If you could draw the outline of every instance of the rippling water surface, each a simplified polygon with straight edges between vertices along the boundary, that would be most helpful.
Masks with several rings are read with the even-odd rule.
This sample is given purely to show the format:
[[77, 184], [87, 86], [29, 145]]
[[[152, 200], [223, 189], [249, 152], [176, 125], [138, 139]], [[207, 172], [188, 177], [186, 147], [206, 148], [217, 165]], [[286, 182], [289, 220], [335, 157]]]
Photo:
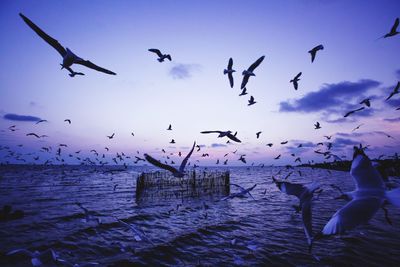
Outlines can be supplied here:
[[[400, 263], [400, 212], [394, 207], [389, 207], [390, 216], [393, 222], [393, 227], [386, 222], [383, 212], [379, 211], [370, 222], [341, 237], [334, 237], [316, 242], [314, 250], [320, 261], [309, 255], [300, 215], [295, 213], [292, 204], [298, 204], [297, 198], [281, 193], [272, 182], [271, 176], [282, 170], [276, 177], [282, 178], [292, 171], [289, 181], [304, 183], [319, 182], [325, 191], [313, 203], [313, 223], [314, 231], [320, 230], [338, 208], [346, 203], [342, 200], [332, 200], [338, 194], [328, 185], [334, 183], [340, 185], [346, 191], [352, 190], [354, 186], [351, 176], [347, 172], [329, 171], [319, 169], [299, 168], [292, 170], [277, 167], [271, 168], [230, 168], [231, 182], [247, 187], [259, 183], [252, 193], [256, 200], [248, 198], [219, 201], [221, 195], [210, 195], [199, 198], [159, 197], [155, 194], [150, 198], [137, 201], [135, 194], [137, 176], [143, 171], [149, 171], [150, 167], [135, 167], [119, 173], [104, 173], [99, 169], [84, 167], [43, 167], [22, 166], [18, 167], [0, 167], [0, 206], [8, 204], [25, 212], [25, 218], [0, 223], [0, 266], [30, 266], [30, 258], [22, 256], [5, 256], [8, 251], [19, 248], [41, 251], [51, 247], [64, 259], [74, 263], [90, 261], [97, 262], [102, 266], [131, 266], [135, 265], [168, 266], [194, 266], [198, 265], [221, 266], [241, 265], [246, 266], [276, 265], [293, 266], [340, 266], [344, 265], [363, 266], [394, 266]], [[136, 241], [132, 231], [115, 219], [117, 218], [132, 224], [145, 233], [148, 240]], [[77, 206], [76, 202], [80, 203], [102, 222], [98, 225], [95, 220], [86, 222], [83, 210]], [[236, 188], [231, 185], [231, 192], [235, 192]], [[48, 267], [55, 263], [48, 262]]]

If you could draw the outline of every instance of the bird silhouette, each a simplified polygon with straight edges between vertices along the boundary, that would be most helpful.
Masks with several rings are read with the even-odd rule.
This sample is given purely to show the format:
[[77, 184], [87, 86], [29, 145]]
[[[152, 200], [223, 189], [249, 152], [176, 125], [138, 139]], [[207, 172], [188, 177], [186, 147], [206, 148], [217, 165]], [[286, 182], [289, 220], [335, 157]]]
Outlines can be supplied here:
[[345, 118], [354, 113], [362, 110], [366, 108], [364, 107], [362, 107], [348, 112], [344, 115]]
[[64, 122], [68, 122], [68, 124], [71, 124], [71, 120], [69, 119], [65, 119]]
[[310, 52], [311, 56], [311, 62], [313, 62], [315, 60], [316, 54], [319, 50], [323, 50], [324, 48], [324, 46], [323, 45], [319, 45], [315, 47], [308, 51], [309, 54]]
[[251, 76], [255, 76], [254, 71], [261, 63], [264, 60], [265, 56], [263, 56], [258, 59], [246, 70], [245, 70], [242, 72], [243, 78], [241, 85], [241, 89], [245, 88], [246, 84], [247, 84], [250, 77]]
[[247, 95], [247, 91], [246, 87], [244, 88], [243, 88], [241, 93], [238, 95], [241, 96]]
[[109, 139], [113, 139], [115, 135], [115, 133], [111, 134], [113, 135], [107, 136]]
[[170, 123], [169, 126], [167, 129], [168, 130], [172, 130], [172, 125]]
[[158, 55], [158, 56], [157, 60], [161, 63], [162, 62], [166, 59], [168, 59], [170, 61], [172, 60], [171, 56], [168, 54], [162, 54], [160, 50], [158, 49], [151, 48], [153, 49], [148, 49], [148, 51], [152, 52]]
[[47, 122], [49, 121], [42, 119], [44, 120], [40, 120], [35, 123], [38, 124], [43, 122]]
[[63, 57], [62, 69], [67, 69], [71, 74], [75, 72], [70, 68], [74, 64], [79, 64], [87, 67], [107, 74], [116, 75], [116, 73], [98, 66], [94, 64], [88, 60], [85, 60], [75, 55], [72, 51], [67, 48], [65, 48], [55, 39], [48, 35], [30, 20], [21, 13], [19, 14], [21, 17], [30, 28], [38, 34], [41, 38], [55, 49], [56, 49], [59, 54]]
[[252, 95], [248, 101], [248, 106], [255, 105], [253, 104], [257, 103], [254, 99], [254, 98]]
[[400, 85], [400, 81], [398, 81], [397, 85], [395, 87], [388, 97], [387, 97], [385, 101], [389, 100], [391, 98], [395, 95], [399, 93]]
[[400, 33], [400, 32], [397, 31], [397, 29], [399, 25], [399, 18], [396, 18], [396, 19], [390, 31], [390, 32], [379, 38], [377, 39], [392, 37]]
[[321, 129], [320, 123], [318, 122], [317, 122], [314, 124], [315, 128], [313, 129]]
[[179, 168], [179, 169], [174, 168], [174, 167], [167, 164], [164, 164], [147, 154], [144, 154], [146, 160], [153, 165], [166, 170], [170, 171], [173, 175], [175, 177], [182, 178], [185, 174], [184, 170], [189, 159], [193, 152], [196, 142], [194, 142], [194, 143], [191, 150], [190, 151], [184, 159], [181, 164]]
[[173, 138], [170, 142], [170, 144], [175, 144], [176, 143], [174, 139]]
[[257, 132], [256, 134], [257, 140], [259, 138], [261, 133], [263, 132], [261, 131]]
[[233, 135], [231, 131], [203, 131], [200, 133], [204, 134], [215, 133], [219, 133], [218, 138], [227, 137], [233, 141], [240, 143], [241, 141], [236, 137], [236, 133], [234, 134]]
[[273, 159], [276, 160], [280, 159], [281, 155], [280, 153], [278, 156]]
[[268, 143], [266, 146], [272, 147], [273, 145], [273, 143]]
[[353, 132], [360, 128], [363, 124], [361, 124], [359, 125], [352, 130], [352, 132]]
[[302, 72], [300, 72], [291, 80], [290, 81], [292, 84], [293, 82], [294, 89], [297, 90], [298, 88], [298, 81], [300, 80], [299, 78], [302, 74]]
[[227, 69], [224, 69], [224, 75], [227, 74], [228, 74], [229, 81], [230, 83], [230, 87], [233, 88], [234, 84], [233, 76], [233, 72], [235, 72], [234, 68], [233, 70], [232, 68], [233, 64], [233, 60], [234, 59], [230, 58], [228, 64]]
[[358, 104], [362, 104], [360, 105], [364, 104], [368, 107], [372, 106], [371, 105], [370, 100], [371, 99], [367, 98], [363, 100]]
[[28, 136], [35, 136], [36, 138], [40, 138], [40, 136], [34, 133], [29, 133], [25, 135]]

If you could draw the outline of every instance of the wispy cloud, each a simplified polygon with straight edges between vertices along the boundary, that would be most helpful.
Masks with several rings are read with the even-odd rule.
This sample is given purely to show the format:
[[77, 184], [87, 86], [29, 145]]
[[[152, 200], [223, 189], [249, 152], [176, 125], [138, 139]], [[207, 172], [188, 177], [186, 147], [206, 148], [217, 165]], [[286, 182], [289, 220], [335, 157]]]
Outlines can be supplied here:
[[[322, 112], [326, 121], [331, 122], [344, 122], [344, 118], [334, 119], [330, 119], [330, 115], [338, 115], [342, 116], [349, 111], [357, 108], [361, 105], [357, 104], [363, 99], [367, 97], [367, 92], [371, 89], [377, 88], [381, 83], [377, 81], [368, 79], [364, 79], [356, 82], [343, 81], [343, 82], [332, 84], [324, 84], [318, 91], [307, 93], [304, 97], [281, 102], [280, 105], [280, 112], [301, 112], [305, 113]], [[365, 108], [362, 112], [354, 113], [353, 116], [360, 116], [367, 117], [373, 115], [373, 109], [369, 108]], [[376, 98], [374, 95], [372, 98]]]
[[18, 121], [35, 122], [41, 120], [41, 118], [33, 116], [28, 115], [24, 115], [12, 114], [8, 113], [3, 116], [4, 119], [14, 121]]
[[192, 77], [193, 73], [200, 70], [201, 68], [199, 64], [185, 64], [179, 63], [181, 64], [177, 64], [170, 69], [169, 74], [173, 79], [187, 79], [191, 77]]
[[389, 118], [383, 119], [384, 121], [391, 122], [400, 122], [400, 117], [396, 117], [398, 118]]

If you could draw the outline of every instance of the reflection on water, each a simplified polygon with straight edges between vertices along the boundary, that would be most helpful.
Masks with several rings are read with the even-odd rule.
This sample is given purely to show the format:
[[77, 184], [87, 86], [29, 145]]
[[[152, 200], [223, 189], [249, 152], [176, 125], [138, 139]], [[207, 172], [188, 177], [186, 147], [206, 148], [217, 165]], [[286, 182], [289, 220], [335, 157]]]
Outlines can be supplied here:
[[[276, 174], [281, 168], [229, 168], [231, 182], [247, 187], [259, 183], [252, 193], [256, 201], [249, 198], [220, 201], [221, 194], [206, 194], [201, 197], [158, 197], [154, 191], [149, 198], [136, 198], [136, 177], [143, 171], [149, 171], [149, 167], [135, 167], [123, 172], [104, 172], [100, 169], [85, 167], [43, 167], [23, 166], [18, 168], [0, 167], [0, 206], [10, 204], [15, 209], [23, 210], [26, 215], [22, 219], [0, 222], [0, 266], [30, 266], [30, 258], [5, 256], [6, 252], [16, 248], [25, 248], [42, 251], [50, 247], [56, 250], [62, 258], [75, 263], [90, 261], [98, 262], [103, 266], [120, 266], [132, 264], [163, 265], [217, 265], [221, 266], [244, 265], [319, 265], [394, 265], [398, 263], [400, 252], [400, 211], [393, 207], [389, 208], [393, 226], [387, 224], [381, 210], [368, 225], [364, 225], [342, 237], [334, 237], [318, 241], [313, 249], [321, 259], [320, 263], [309, 255], [300, 215], [295, 213], [292, 204], [297, 204], [297, 199], [280, 192], [272, 182], [271, 175]], [[352, 190], [354, 186], [349, 173], [303, 168], [292, 170], [283, 169], [278, 177], [282, 178], [292, 171], [289, 181], [304, 183], [319, 182], [325, 190], [313, 205], [313, 219], [314, 231], [320, 230], [338, 208], [346, 203], [342, 200], [332, 200], [338, 193], [328, 185], [334, 183], [339, 185], [345, 190]], [[115, 218], [133, 225], [151, 241], [136, 241], [133, 232]], [[92, 217], [101, 219], [101, 225], [95, 220], [85, 221], [85, 215], [77, 202], [90, 211]], [[231, 192], [235, 192], [236, 188], [230, 187]], [[214, 170], [227, 170], [222, 168]]]

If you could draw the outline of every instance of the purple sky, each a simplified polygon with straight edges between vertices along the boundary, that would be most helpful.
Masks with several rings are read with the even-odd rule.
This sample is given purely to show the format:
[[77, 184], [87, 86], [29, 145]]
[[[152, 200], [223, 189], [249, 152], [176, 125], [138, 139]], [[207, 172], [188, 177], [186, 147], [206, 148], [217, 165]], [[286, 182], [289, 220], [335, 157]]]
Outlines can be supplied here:
[[[163, 157], [162, 148], [175, 155], [170, 158], [179, 163], [177, 152], [187, 153], [194, 140], [204, 147], [193, 155], [198, 165], [213, 165], [219, 158], [221, 162], [228, 158], [229, 165], [243, 165], [237, 160], [240, 154], [246, 154], [248, 164], [293, 164], [296, 157], [300, 156], [304, 163], [311, 159], [322, 161], [323, 157], [312, 152], [317, 149], [326, 150], [326, 135], [332, 135], [333, 151], [336, 155], [351, 157], [353, 144], [371, 145], [369, 155], [394, 154], [400, 146], [400, 94], [396, 95], [389, 101], [384, 101], [400, 79], [400, 67], [398, 53], [400, 46], [400, 34], [391, 38], [375, 40], [389, 31], [399, 14], [400, 1], [308, 1], [0, 1], [0, 27], [4, 37], [0, 43], [0, 51], [3, 69], [0, 74], [0, 146], [10, 148], [0, 150], [0, 161], [16, 161], [7, 156], [10, 150], [29, 163], [38, 155], [41, 163], [53, 157], [59, 143], [67, 144], [68, 148], [62, 148], [62, 156], [69, 164], [77, 162], [70, 154], [82, 149], [82, 157], [93, 156], [89, 151], [95, 148], [100, 154], [105, 153], [108, 161], [119, 151], [131, 156], [147, 153], [159, 158]], [[80, 66], [74, 66], [74, 70], [84, 72], [85, 76], [70, 78], [65, 70], [60, 70], [61, 56], [31, 30], [19, 16], [20, 11], [51, 36], [80, 56], [117, 73], [115, 77]], [[266, 58], [255, 71], [257, 77], [251, 77], [247, 87], [248, 95], [239, 97], [242, 72], [263, 54]], [[205, 130], [232, 130], [243, 142], [239, 144], [226, 144], [227, 139], [199, 133]], [[227, 76], [222, 74], [231, 56], [233, 60], [235, 87], [230, 89]], [[159, 63], [148, 48], [157, 48], [172, 56], [172, 62]], [[344, 119], [343, 115], [348, 111], [361, 107], [359, 101], [370, 97], [372, 106]], [[326, 49], [318, 52], [313, 64], [308, 50], [322, 43]], [[303, 72], [296, 92], [289, 81], [299, 72]], [[25, 135], [30, 132], [49, 136], [40, 139]], [[251, 94], [257, 102], [254, 106], [246, 106]], [[40, 152], [40, 147], [53, 147], [52, 153]], [[30, 116], [49, 121], [38, 124]], [[314, 125], [318, 120], [323, 128], [315, 130]], [[210, 158], [201, 158], [202, 153], [210, 153]], [[110, 141], [106, 136], [113, 133], [116, 137]], [[174, 131], [165, 131], [170, 123]], [[72, 121], [71, 126], [63, 120], [68, 118]], [[259, 140], [254, 134], [262, 130]], [[362, 123], [360, 130], [351, 131]], [[14, 132], [8, 128], [16, 124]], [[168, 144], [174, 138], [176, 145]], [[279, 161], [273, 159], [281, 153]], [[274, 143], [270, 149], [266, 143]], [[301, 142], [303, 149], [296, 148]], [[324, 146], [315, 146], [322, 141]]]

